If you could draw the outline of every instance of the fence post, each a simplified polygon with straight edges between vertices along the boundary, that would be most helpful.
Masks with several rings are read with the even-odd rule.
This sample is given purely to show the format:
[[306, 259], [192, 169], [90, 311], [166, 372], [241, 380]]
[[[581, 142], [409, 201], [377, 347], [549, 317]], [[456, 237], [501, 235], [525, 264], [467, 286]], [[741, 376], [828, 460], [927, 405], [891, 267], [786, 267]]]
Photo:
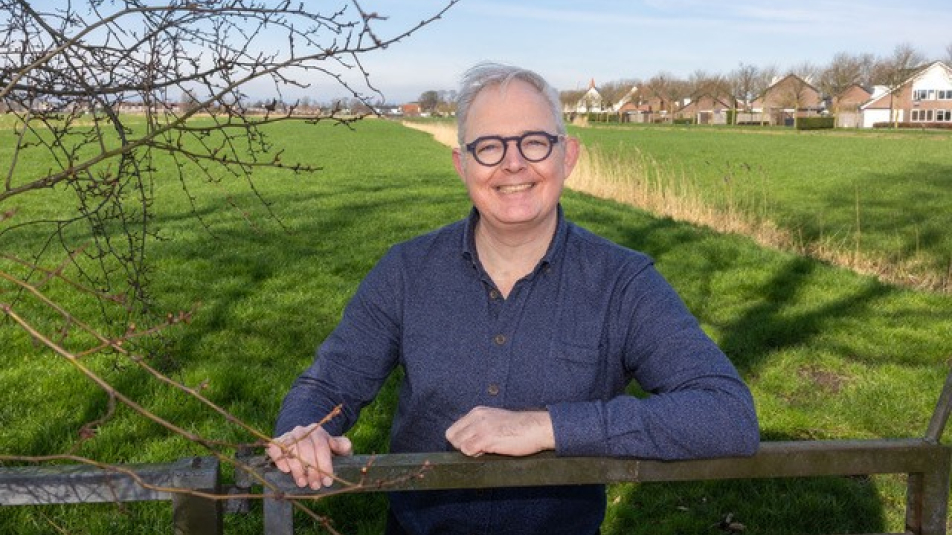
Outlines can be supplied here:
[[285, 480], [291, 476], [279, 471], [265, 471], [265, 497], [263, 501], [263, 509], [264, 531], [265, 535], [293, 535], [294, 531], [293, 522], [293, 508], [290, 501], [283, 498], [283, 494], [274, 483], [278, 481]]
[[198, 496], [188, 492], [189, 490], [218, 495], [221, 488], [219, 462], [215, 457], [195, 457], [182, 460], [172, 472], [172, 486], [184, 490], [172, 496], [174, 535], [219, 535], [223, 534], [222, 505], [220, 500]]
[[941, 446], [934, 458], [931, 471], [921, 473], [912, 473], [908, 475], [907, 486], [906, 523], [906, 532], [918, 535], [946, 535], [947, 531], [948, 499], [949, 495], [950, 475], [952, 468], [952, 449]]
[[[907, 480], [906, 513], [906, 531], [918, 535], [946, 535], [950, 474], [952, 467], [952, 451], [947, 447], [941, 447], [937, 451], [931, 471], [922, 473], [909, 473]], [[939, 445], [952, 409], [952, 370], [949, 371], [931, 418], [924, 439], [927, 444]]]
[[951, 369], [946, 378], [946, 380], [937, 402], [925, 435], [926, 440], [933, 443], [940, 443], [941, 438], [952, 410], [952, 371]]

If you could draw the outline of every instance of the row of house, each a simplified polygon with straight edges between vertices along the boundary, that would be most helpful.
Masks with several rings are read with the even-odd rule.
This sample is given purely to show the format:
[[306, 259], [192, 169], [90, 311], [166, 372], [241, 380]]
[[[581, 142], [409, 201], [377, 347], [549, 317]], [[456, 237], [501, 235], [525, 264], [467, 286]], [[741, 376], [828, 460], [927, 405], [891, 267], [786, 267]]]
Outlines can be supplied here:
[[703, 91], [688, 99], [677, 101], [652, 88], [634, 88], [616, 103], [605, 107], [593, 80], [588, 90], [573, 106], [566, 106], [566, 113], [615, 113], [623, 121], [652, 123], [684, 120], [700, 124], [753, 124], [792, 125], [798, 117], [834, 115], [837, 126], [870, 128], [880, 123], [908, 123], [926, 125], [952, 125], [952, 67], [938, 61], [917, 69], [904, 81], [893, 88], [882, 86], [867, 88], [857, 85], [850, 86], [838, 95], [826, 96], [809, 81], [792, 74], [776, 80], [761, 95], [749, 102]]

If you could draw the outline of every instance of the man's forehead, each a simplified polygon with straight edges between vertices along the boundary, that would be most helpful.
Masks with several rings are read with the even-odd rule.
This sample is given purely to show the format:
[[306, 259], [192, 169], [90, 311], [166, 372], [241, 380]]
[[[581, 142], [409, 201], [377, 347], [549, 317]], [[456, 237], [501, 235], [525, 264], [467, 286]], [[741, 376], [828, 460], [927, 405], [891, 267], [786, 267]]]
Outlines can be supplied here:
[[[506, 125], [515, 129], [514, 134], [534, 130], [551, 130], [555, 125], [555, 119], [552, 115], [552, 111], [545, 97], [532, 85], [520, 80], [514, 80], [507, 85], [497, 84], [482, 89], [477, 95], [470, 109], [467, 125], [468, 131], [491, 129], [501, 125]], [[483, 135], [496, 132], [478, 132]]]
[[474, 102], [482, 98], [506, 98], [514, 94], [533, 94], [538, 96], [544, 98], [540, 91], [530, 83], [520, 79], [511, 79], [492, 83], [480, 88], [475, 97]]

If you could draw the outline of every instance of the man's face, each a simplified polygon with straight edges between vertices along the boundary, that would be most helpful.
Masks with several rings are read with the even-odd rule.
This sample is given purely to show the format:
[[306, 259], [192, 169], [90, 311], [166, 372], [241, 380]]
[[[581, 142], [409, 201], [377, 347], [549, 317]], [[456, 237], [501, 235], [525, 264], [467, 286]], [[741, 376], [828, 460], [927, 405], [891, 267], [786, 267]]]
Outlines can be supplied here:
[[[568, 137], [557, 140], [549, 157], [539, 162], [528, 162], [520, 152], [516, 141], [507, 141], [504, 158], [498, 164], [491, 166], [482, 165], [464, 148], [454, 150], [454, 163], [458, 173], [466, 185], [471, 199], [481, 216], [481, 222], [492, 226], [497, 230], [525, 230], [554, 221], [557, 206], [564, 182], [573, 169], [578, 157], [578, 141]], [[499, 86], [490, 86], [480, 92], [472, 103], [464, 136], [465, 144], [484, 136], [520, 136], [528, 132], [545, 132], [556, 135], [556, 123], [544, 97], [526, 82], [515, 80], [502, 91]]]

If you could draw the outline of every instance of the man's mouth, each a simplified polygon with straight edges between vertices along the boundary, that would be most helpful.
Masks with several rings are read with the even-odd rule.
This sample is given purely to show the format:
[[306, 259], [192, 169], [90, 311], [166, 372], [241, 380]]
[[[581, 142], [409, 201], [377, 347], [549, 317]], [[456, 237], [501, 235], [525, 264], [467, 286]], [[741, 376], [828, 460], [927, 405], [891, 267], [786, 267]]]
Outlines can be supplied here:
[[534, 183], [526, 183], [524, 184], [507, 185], [499, 186], [495, 189], [501, 193], [506, 194], [520, 193], [518, 192], [526, 191], [534, 187]]

